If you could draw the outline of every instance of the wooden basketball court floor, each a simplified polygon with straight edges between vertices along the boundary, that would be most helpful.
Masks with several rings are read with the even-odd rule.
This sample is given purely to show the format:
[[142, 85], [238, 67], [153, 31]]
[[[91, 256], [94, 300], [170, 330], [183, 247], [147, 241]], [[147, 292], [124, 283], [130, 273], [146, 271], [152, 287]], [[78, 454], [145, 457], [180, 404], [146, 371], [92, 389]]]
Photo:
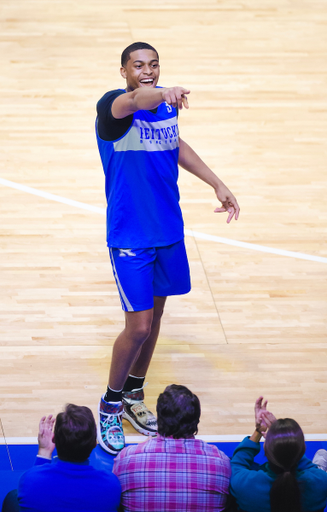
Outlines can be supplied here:
[[[6, 440], [35, 438], [40, 416], [58, 413], [67, 401], [88, 406], [96, 413], [98, 399], [105, 389], [113, 342], [123, 327], [123, 318], [105, 244], [104, 180], [94, 134], [95, 103], [107, 90], [125, 86], [119, 74], [120, 53], [128, 44], [142, 39], [158, 48], [161, 62], [161, 85], [190, 87], [190, 109], [180, 114], [180, 134], [230, 187], [241, 205], [240, 220], [227, 225], [225, 216], [212, 213], [217, 204], [212, 190], [182, 169], [179, 181], [193, 285], [190, 295], [169, 298], [159, 341], [147, 378], [147, 404], [154, 410], [158, 394], [170, 383], [184, 384], [198, 394], [203, 408], [199, 434], [213, 438], [247, 435], [253, 427], [253, 402], [261, 394], [268, 398], [275, 416], [296, 418], [310, 438], [327, 438], [327, 289], [326, 282], [327, 260], [326, 141], [327, 123], [327, 2], [315, 0], [248, 0], [160, 1], [3, 0], [0, 10], [1, 114], [0, 193], [1, 197], [0, 366], [0, 415]], [[136, 432], [126, 424], [126, 432], [131, 435]]]

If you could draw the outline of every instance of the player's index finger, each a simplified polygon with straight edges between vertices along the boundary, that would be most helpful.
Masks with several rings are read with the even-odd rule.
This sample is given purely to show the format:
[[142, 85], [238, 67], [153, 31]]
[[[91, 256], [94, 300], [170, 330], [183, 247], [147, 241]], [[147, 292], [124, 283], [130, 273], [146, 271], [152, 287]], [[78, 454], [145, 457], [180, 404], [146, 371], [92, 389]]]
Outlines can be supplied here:
[[185, 108], [189, 108], [188, 99], [186, 96], [185, 97], [183, 93], [182, 98], [183, 105]]

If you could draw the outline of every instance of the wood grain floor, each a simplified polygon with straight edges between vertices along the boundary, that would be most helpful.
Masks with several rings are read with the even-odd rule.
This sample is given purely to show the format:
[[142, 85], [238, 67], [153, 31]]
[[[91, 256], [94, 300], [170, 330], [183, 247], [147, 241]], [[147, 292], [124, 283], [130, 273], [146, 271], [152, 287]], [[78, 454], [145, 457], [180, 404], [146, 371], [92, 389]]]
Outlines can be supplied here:
[[[124, 86], [119, 74], [120, 53], [129, 43], [143, 39], [158, 48], [161, 64], [161, 85], [180, 85], [190, 87], [190, 110], [180, 112], [180, 134], [230, 187], [241, 204], [240, 220], [227, 226], [224, 217], [212, 213], [217, 204], [212, 190], [182, 169], [180, 176], [181, 204], [187, 229], [274, 248], [327, 257], [326, 147], [327, 117], [327, 2], [312, 0], [236, 1], [220, 0], [161, 2], [154, 0], [124, 1], [3, 0], [0, 12], [1, 117], [0, 136], [0, 178], [104, 209], [104, 180], [94, 134], [95, 104], [105, 91]], [[191, 294], [169, 299], [159, 342], [148, 374], [147, 403], [154, 409], [158, 394], [171, 382], [187, 385], [198, 394], [203, 408], [199, 434], [248, 434], [252, 427], [252, 406], [258, 394], [266, 395], [276, 416], [297, 418], [307, 434], [327, 432], [327, 264], [254, 251], [186, 236], [193, 286]], [[105, 216], [14, 189], [0, 183], [1, 278], [0, 283], [0, 413], [6, 436], [35, 436], [40, 415], [59, 412], [67, 401], [90, 406], [94, 412], [106, 384], [112, 345], [124, 322], [105, 244]]]

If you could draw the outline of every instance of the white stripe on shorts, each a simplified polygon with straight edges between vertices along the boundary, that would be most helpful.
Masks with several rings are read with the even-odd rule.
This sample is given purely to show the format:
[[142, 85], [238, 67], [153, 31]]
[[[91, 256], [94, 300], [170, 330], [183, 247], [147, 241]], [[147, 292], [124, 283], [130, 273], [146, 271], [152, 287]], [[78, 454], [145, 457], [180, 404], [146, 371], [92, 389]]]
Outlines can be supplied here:
[[125, 304], [127, 308], [127, 311], [134, 311], [133, 307], [132, 306], [126, 296], [121, 284], [116, 270], [115, 263], [111, 247], [109, 247], [110, 254], [112, 266], [118, 289], [119, 292], [122, 300]]

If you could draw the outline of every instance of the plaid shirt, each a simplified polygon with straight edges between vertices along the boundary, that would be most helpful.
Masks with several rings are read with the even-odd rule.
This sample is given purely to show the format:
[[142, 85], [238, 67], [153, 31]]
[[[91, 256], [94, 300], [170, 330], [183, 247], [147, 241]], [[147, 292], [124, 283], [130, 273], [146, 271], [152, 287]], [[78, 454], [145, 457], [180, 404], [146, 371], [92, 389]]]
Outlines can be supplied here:
[[189, 512], [222, 511], [226, 503], [231, 473], [231, 467], [229, 458], [215, 446], [194, 438], [182, 439], [165, 438], [158, 435], [157, 439], [153, 438], [142, 444], [129, 446], [122, 450], [115, 459], [113, 471], [119, 479], [122, 487], [122, 502], [124, 511], [133, 512]]

